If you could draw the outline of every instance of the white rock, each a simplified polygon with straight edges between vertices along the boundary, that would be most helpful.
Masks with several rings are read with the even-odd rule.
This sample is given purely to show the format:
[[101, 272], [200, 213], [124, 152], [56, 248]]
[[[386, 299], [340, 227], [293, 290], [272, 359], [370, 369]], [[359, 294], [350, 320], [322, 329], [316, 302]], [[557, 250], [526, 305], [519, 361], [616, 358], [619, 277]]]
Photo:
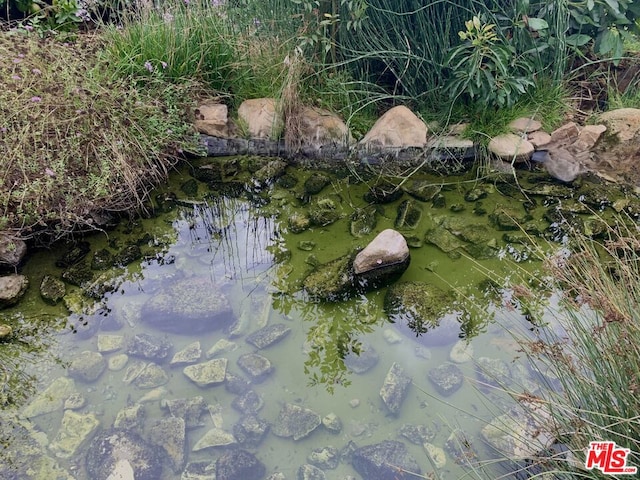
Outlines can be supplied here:
[[425, 146], [427, 139], [427, 125], [415, 115], [411, 110], [404, 106], [395, 106], [378, 119], [372, 128], [365, 136], [360, 143], [366, 146], [388, 147], [399, 148], [416, 147], [421, 148]]
[[523, 161], [528, 160], [535, 149], [533, 145], [527, 140], [518, 135], [512, 133], [502, 134], [491, 139], [488, 146], [489, 151], [503, 160], [511, 162], [512, 161]]
[[376, 236], [356, 257], [353, 264], [355, 274], [360, 274], [387, 265], [399, 263], [407, 259], [409, 255], [409, 250], [406, 240], [402, 234], [392, 229], [386, 229]]

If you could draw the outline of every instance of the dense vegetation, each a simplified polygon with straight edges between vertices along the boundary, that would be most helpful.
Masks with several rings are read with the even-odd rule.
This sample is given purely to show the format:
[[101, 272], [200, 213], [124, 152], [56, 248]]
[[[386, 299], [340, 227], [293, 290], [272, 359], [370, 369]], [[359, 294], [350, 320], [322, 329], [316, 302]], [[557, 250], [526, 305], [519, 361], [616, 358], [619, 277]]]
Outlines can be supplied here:
[[[248, 98], [267, 96], [318, 105], [340, 113], [349, 123], [355, 136], [362, 135], [381, 111], [396, 103], [408, 104], [428, 120], [471, 122], [466, 134], [482, 142], [520, 114], [537, 115], [550, 126], [561, 121], [577, 85], [600, 85], [593, 108], [640, 105], [640, 88], [633, 84], [620, 93], [615, 87], [616, 69], [630, 62], [624, 46], [636, 45], [640, 3], [622, 0], [553, 1], [456, 0], [427, 3], [415, 0], [184, 0], [153, 2], [58, 0], [0, 0], [4, 22], [0, 40], [0, 71], [0, 228], [25, 237], [53, 240], [78, 229], [92, 228], [91, 214], [102, 210], [127, 212], [144, 207], [151, 187], [161, 180], [183, 151], [197, 148], [190, 125], [190, 109], [201, 94], [217, 95], [233, 107]], [[565, 442], [578, 453], [588, 439], [614, 440], [636, 452], [630, 463], [638, 465], [640, 354], [640, 332], [637, 322], [639, 271], [634, 231], [599, 246], [583, 239], [574, 247], [583, 253], [567, 268], [551, 268], [555, 287], [580, 286], [579, 291], [568, 290], [567, 299], [585, 303], [599, 313], [593, 323], [586, 324], [576, 308], [565, 339], [551, 338], [527, 347], [529, 352], [549, 362], [562, 382], [562, 395], [551, 389], [541, 402], [550, 407]], [[561, 341], [568, 354], [556, 355]], [[555, 466], [561, 472], [569, 466], [559, 461]]]

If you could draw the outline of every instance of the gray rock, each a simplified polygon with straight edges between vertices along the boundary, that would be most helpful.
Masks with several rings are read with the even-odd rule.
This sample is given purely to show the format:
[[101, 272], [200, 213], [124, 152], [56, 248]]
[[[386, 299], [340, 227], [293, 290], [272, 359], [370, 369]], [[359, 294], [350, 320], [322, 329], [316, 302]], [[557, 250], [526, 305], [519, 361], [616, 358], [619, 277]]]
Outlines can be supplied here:
[[297, 472], [297, 480], [325, 480], [326, 476], [324, 472], [320, 469], [313, 465], [305, 464], [300, 466]]
[[460, 368], [451, 363], [446, 363], [429, 370], [428, 377], [439, 393], [443, 396], [448, 396], [454, 393], [462, 386], [464, 375]]
[[221, 358], [219, 359], [213, 359], [206, 362], [188, 366], [183, 369], [183, 373], [191, 380], [199, 386], [204, 387], [215, 385], [225, 382], [227, 364], [228, 362], [226, 358]]
[[225, 388], [228, 392], [237, 395], [241, 395], [247, 391], [251, 388], [251, 383], [242, 377], [227, 371], [226, 375]]
[[387, 480], [400, 480], [404, 479], [409, 480], [420, 474], [421, 470], [417, 462], [408, 452], [404, 443], [396, 441], [391, 441], [387, 440], [380, 443], [366, 446], [356, 449], [352, 455], [352, 464], [354, 468], [364, 479]]
[[53, 305], [57, 304], [66, 295], [66, 287], [63, 281], [50, 275], [45, 275], [42, 280], [40, 286], [40, 295], [45, 302]]
[[504, 388], [510, 385], [512, 380], [509, 365], [504, 360], [485, 357], [481, 357], [477, 359], [477, 365], [476, 372], [478, 380], [481, 382], [481, 386], [485, 385]]
[[275, 344], [283, 339], [291, 332], [290, 328], [283, 324], [270, 324], [254, 332], [246, 337], [247, 342], [259, 349], [263, 349]]
[[367, 343], [362, 343], [358, 354], [353, 352], [349, 352], [344, 359], [345, 366], [351, 371], [355, 373], [360, 374], [367, 372], [377, 364], [379, 360], [379, 356], [373, 346]]
[[158, 364], [150, 362], [146, 364], [145, 368], [140, 371], [132, 383], [139, 388], [144, 389], [152, 389], [168, 383], [169, 379], [168, 375]]
[[114, 423], [114, 428], [133, 431], [139, 434], [143, 432], [146, 413], [144, 405], [138, 403], [129, 407], [125, 407], [117, 413]]
[[17, 274], [12, 274], [0, 277], [0, 309], [14, 305], [20, 300], [26, 291], [29, 285], [29, 282], [26, 276]]
[[201, 419], [204, 414], [207, 413], [207, 405], [202, 396], [195, 396], [190, 398], [174, 399], [163, 399], [160, 404], [161, 408], [168, 410], [170, 415], [184, 420], [186, 429], [190, 429], [203, 426], [204, 424]]
[[142, 308], [142, 321], [161, 330], [181, 334], [194, 334], [223, 328], [232, 324], [235, 319], [228, 299], [211, 280], [200, 278], [188, 278], [172, 283], [171, 287], [156, 294], [145, 303]]
[[15, 267], [21, 263], [27, 252], [27, 245], [23, 240], [4, 234], [0, 234], [0, 266]]
[[243, 416], [238, 423], [233, 426], [233, 434], [239, 443], [247, 446], [258, 447], [266, 435], [270, 427], [267, 421], [258, 417], [254, 414], [249, 414]]
[[196, 443], [193, 447], [193, 451], [195, 452], [210, 448], [224, 447], [236, 444], [237, 441], [233, 434], [220, 428], [214, 427], [206, 432]]
[[157, 480], [162, 477], [163, 453], [161, 449], [148, 443], [137, 434], [133, 432], [119, 429], [110, 429], [101, 432], [93, 439], [87, 449], [85, 458], [88, 477], [94, 480], [106, 480], [114, 469], [117, 462], [123, 460], [127, 460], [133, 469], [136, 480]]
[[288, 438], [290, 437], [296, 440], [302, 439], [314, 431], [321, 423], [321, 418], [316, 412], [298, 405], [287, 403], [282, 408], [278, 416], [273, 425], [272, 431], [276, 436]]
[[432, 441], [436, 435], [436, 431], [433, 429], [425, 425], [403, 424], [399, 431], [400, 435], [407, 439], [412, 443], [418, 445], [423, 445], [424, 443]]
[[220, 456], [216, 462], [216, 480], [261, 480], [266, 473], [266, 469], [263, 463], [254, 455], [246, 450], [238, 449], [234, 449], [225, 452]]
[[80, 449], [91, 437], [98, 428], [101, 423], [93, 413], [85, 414], [78, 413], [67, 409], [64, 413], [59, 431], [49, 446], [50, 450], [55, 453], [56, 457], [67, 459], [76, 455]]
[[333, 412], [328, 414], [322, 418], [322, 423], [326, 429], [332, 433], [336, 434], [342, 432], [343, 425], [341, 419]]
[[149, 431], [149, 440], [156, 445], [160, 446], [166, 453], [173, 471], [177, 473], [183, 470], [186, 460], [186, 429], [184, 420], [176, 417], [169, 417], [158, 421]]
[[252, 390], [248, 390], [240, 396], [235, 398], [232, 402], [232, 407], [241, 413], [245, 414], [252, 413], [256, 413], [264, 406], [264, 402], [260, 396], [256, 392]]
[[87, 402], [86, 398], [79, 393], [74, 393], [67, 398], [64, 403], [63, 408], [66, 410], [80, 410], [85, 406]]
[[216, 468], [215, 463], [206, 461], [202, 461], [200, 462], [192, 462], [187, 465], [180, 478], [180, 480], [216, 480]]
[[97, 336], [97, 348], [98, 352], [103, 353], [110, 353], [121, 349], [124, 345], [124, 336], [120, 335], [113, 335], [101, 334]]
[[249, 376], [254, 383], [259, 383], [265, 380], [273, 371], [273, 366], [267, 358], [258, 354], [249, 353], [240, 356], [237, 361], [238, 366]]
[[394, 362], [390, 368], [386, 376], [380, 391], [380, 396], [390, 412], [394, 415], [398, 414], [400, 407], [406, 396], [412, 379], [405, 374], [403, 368], [398, 364]]
[[66, 377], [59, 377], [51, 382], [49, 386], [37, 395], [25, 408], [21, 415], [26, 418], [31, 418], [57, 411], [62, 410], [64, 402], [68, 397], [76, 393], [75, 383], [73, 379]]
[[340, 460], [340, 454], [337, 448], [330, 446], [320, 448], [316, 448], [308, 455], [307, 460], [309, 463], [323, 470], [332, 469], [336, 469]]
[[445, 450], [454, 461], [458, 465], [466, 466], [475, 464], [478, 460], [478, 456], [468, 434], [459, 429], [453, 431], [448, 438], [445, 444]]
[[106, 361], [101, 353], [90, 351], [83, 351], [72, 360], [68, 368], [68, 373], [70, 377], [83, 382], [89, 383], [94, 381], [106, 370]]
[[350, 232], [354, 237], [359, 238], [368, 235], [373, 232], [377, 224], [377, 217], [378, 209], [373, 205], [362, 208], [356, 208], [350, 219]]
[[368, 284], [373, 288], [386, 284], [400, 276], [408, 267], [410, 260], [409, 248], [403, 234], [391, 229], [386, 229], [379, 234], [360, 252], [356, 256], [353, 262], [353, 270], [358, 282]]
[[126, 353], [130, 356], [138, 357], [160, 363], [167, 359], [172, 349], [172, 344], [164, 339], [144, 333], [140, 334], [136, 334], [129, 342]]
[[174, 355], [170, 362], [170, 366], [176, 366], [187, 365], [195, 363], [201, 358], [202, 354], [201, 346], [199, 341], [191, 343], [181, 350]]

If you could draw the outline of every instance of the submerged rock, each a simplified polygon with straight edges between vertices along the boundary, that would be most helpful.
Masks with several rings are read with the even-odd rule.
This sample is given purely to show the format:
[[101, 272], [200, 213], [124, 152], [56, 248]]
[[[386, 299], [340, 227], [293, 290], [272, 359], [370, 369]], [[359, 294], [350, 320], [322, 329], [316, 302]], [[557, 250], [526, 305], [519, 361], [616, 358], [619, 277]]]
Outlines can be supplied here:
[[244, 354], [239, 357], [237, 361], [238, 366], [248, 375], [250, 376], [253, 382], [259, 383], [265, 380], [267, 376], [273, 372], [273, 365], [266, 357], [256, 354], [248, 353], [250, 354]]
[[186, 428], [189, 429], [203, 426], [202, 417], [207, 411], [207, 405], [203, 397], [199, 396], [194, 396], [196, 397], [177, 399], [163, 399], [160, 403], [161, 408], [168, 410], [170, 415], [184, 420]]
[[224, 447], [238, 443], [234, 435], [220, 428], [214, 427], [206, 432], [196, 443], [193, 447], [193, 451], [195, 452], [209, 448]]
[[216, 385], [225, 382], [227, 363], [228, 362], [226, 358], [221, 358], [219, 359], [214, 359], [201, 363], [187, 366], [183, 369], [183, 373], [191, 380], [199, 386], [204, 387]]
[[377, 224], [377, 209], [374, 205], [362, 208], [357, 208], [352, 215], [350, 221], [350, 233], [357, 238], [370, 234], [375, 228]]
[[202, 353], [201, 346], [199, 340], [191, 343], [181, 350], [174, 355], [169, 364], [172, 366], [186, 365], [195, 363], [201, 359]]
[[387, 440], [380, 443], [366, 446], [356, 449], [352, 455], [352, 464], [354, 468], [364, 479], [387, 480], [408, 480], [420, 474], [421, 470], [415, 458], [409, 454], [404, 443], [396, 441]]
[[90, 383], [96, 380], [106, 369], [106, 362], [102, 354], [92, 351], [83, 351], [72, 360], [68, 368], [68, 373], [70, 377], [83, 382]]
[[325, 480], [326, 476], [323, 470], [313, 465], [309, 464], [302, 464], [298, 469], [296, 478], [299, 480]]
[[398, 414], [400, 407], [406, 396], [412, 380], [409, 376], [406, 375], [403, 368], [398, 364], [394, 362], [386, 375], [383, 385], [380, 390], [380, 396], [390, 412], [394, 415]]
[[266, 435], [271, 425], [265, 420], [260, 418], [254, 414], [249, 414], [243, 416], [238, 423], [233, 426], [233, 434], [239, 443], [253, 447], [258, 447]]
[[298, 405], [287, 403], [282, 408], [278, 416], [273, 425], [272, 431], [276, 436], [288, 438], [290, 437], [297, 441], [307, 436], [317, 428], [321, 423], [321, 416], [312, 410], [311, 410]]
[[304, 191], [305, 195], [313, 195], [319, 193], [325, 187], [331, 183], [331, 178], [327, 175], [323, 173], [319, 172], [313, 172], [307, 179], [304, 183]]
[[428, 378], [435, 387], [439, 394], [443, 396], [449, 396], [459, 390], [463, 383], [464, 375], [460, 368], [455, 365], [450, 363], [446, 363], [439, 366], [428, 371]]
[[43, 300], [49, 304], [54, 305], [64, 298], [66, 291], [65, 283], [62, 281], [50, 275], [45, 275], [42, 280], [40, 286], [40, 294]]
[[417, 228], [422, 217], [422, 207], [413, 200], [404, 200], [398, 207], [397, 215], [395, 221], [395, 228], [401, 230], [413, 230]]
[[338, 211], [337, 206], [333, 200], [329, 198], [322, 198], [310, 206], [309, 211], [309, 218], [312, 225], [321, 226], [326, 226], [335, 222], [341, 218], [341, 213]]
[[32, 418], [62, 409], [65, 400], [70, 396], [77, 393], [74, 380], [67, 377], [60, 377], [52, 381], [52, 382], [47, 388], [38, 394], [25, 408], [22, 413], [23, 418]]
[[306, 291], [313, 299], [325, 301], [335, 301], [342, 300], [349, 297], [352, 293], [353, 289], [353, 271], [352, 264], [353, 256], [347, 255], [321, 265], [304, 279], [303, 286]]
[[363, 342], [358, 353], [350, 352], [345, 356], [344, 361], [345, 366], [351, 371], [355, 373], [360, 374], [367, 372], [377, 364], [379, 360], [379, 356], [373, 346], [368, 343]]
[[222, 454], [216, 462], [216, 480], [261, 480], [264, 476], [266, 472], [266, 468], [262, 462], [254, 455], [246, 450], [238, 449], [233, 449]]
[[172, 345], [165, 339], [150, 335], [145, 333], [137, 334], [129, 341], [126, 353], [130, 356], [151, 360], [155, 362], [162, 362], [167, 359], [172, 349]]
[[94, 413], [84, 414], [78, 413], [70, 410], [66, 410], [62, 419], [60, 429], [55, 437], [49, 447], [55, 454], [58, 458], [71, 458], [76, 454], [85, 442], [89, 440], [100, 424]]
[[157, 480], [162, 477], [162, 450], [158, 447], [151, 445], [134, 432], [117, 429], [111, 429], [99, 433], [89, 445], [86, 455], [86, 466], [88, 477], [94, 480], [106, 480], [114, 470], [117, 462], [124, 460], [128, 461], [132, 468], [136, 480]]
[[184, 468], [186, 460], [186, 431], [184, 419], [172, 417], [159, 420], [150, 430], [149, 437], [151, 442], [161, 447], [167, 455], [171, 466], [174, 472], [178, 473]]
[[435, 184], [427, 180], [412, 180], [407, 186], [403, 186], [404, 191], [413, 197], [423, 202], [430, 202], [436, 195], [440, 193], [442, 188], [441, 185]]
[[191, 334], [205, 332], [223, 328], [232, 324], [235, 319], [228, 299], [210, 279], [198, 278], [188, 278], [172, 283], [170, 287], [154, 295], [142, 307], [142, 321], [161, 330], [181, 334]]
[[290, 328], [283, 324], [270, 324], [254, 332], [246, 337], [247, 342], [259, 349], [264, 349], [282, 340], [291, 332]]

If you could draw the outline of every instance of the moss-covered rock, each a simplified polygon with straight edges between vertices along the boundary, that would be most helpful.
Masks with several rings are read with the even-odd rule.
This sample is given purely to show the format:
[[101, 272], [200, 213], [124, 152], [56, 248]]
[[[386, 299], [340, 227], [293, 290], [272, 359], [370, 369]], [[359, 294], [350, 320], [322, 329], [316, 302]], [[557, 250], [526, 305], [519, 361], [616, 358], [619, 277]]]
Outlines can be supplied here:
[[265, 165], [254, 173], [253, 174], [253, 180], [260, 186], [264, 186], [269, 184], [276, 180], [279, 177], [284, 174], [287, 166], [287, 163], [282, 160], [277, 159], [270, 161]]
[[435, 245], [441, 250], [446, 253], [452, 252], [464, 246], [464, 242], [460, 240], [445, 228], [438, 226], [426, 232], [425, 238], [425, 242]]
[[16, 274], [9, 275], [0, 277], [0, 308], [3, 308], [14, 305], [22, 298], [28, 288], [29, 284], [27, 276]]
[[66, 268], [76, 264], [86, 257], [86, 256], [90, 251], [90, 246], [89, 242], [82, 241], [71, 245], [63, 255], [62, 255], [56, 260], [55, 265], [62, 268]]
[[121, 250], [114, 256], [114, 264], [117, 266], [124, 266], [128, 265], [133, 262], [142, 258], [142, 252], [139, 246], [135, 244], [131, 244], [126, 246]]
[[397, 215], [395, 221], [395, 228], [399, 230], [412, 230], [417, 228], [422, 217], [422, 206], [413, 200], [404, 200], [398, 207]]
[[353, 255], [346, 255], [342, 257], [321, 265], [304, 279], [303, 286], [306, 292], [314, 299], [325, 301], [338, 301], [346, 298], [353, 293], [353, 281], [354, 277], [352, 264], [353, 260]]
[[113, 255], [108, 249], [102, 249], [94, 252], [91, 263], [91, 268], [95, 270], [105, 270], [112, 267], [114, 263]]
[[369, 203], [381, 204], [390, 203], [398, 199], [403, 195], [403, 191], [394, 184], [388, 181], [382, 180], [371, 187], [364, 196], [364, 200]]
[[311, 224], [311, 220], [307, 214], [303, 212], [297, 212], [288, 217], [288, 225], [290, 233], [300, 233], [305, 230], [308, 229]]
[[362, 208], [356, 209], [351, 216], [350, 223], [350, 232], [354, 237], [359, 238], [367, 235], [373, 232], [377, 224], [377, 208], [372, 205]]
[[64, 282], [50, 275], [45, 275], [42, 280], [40, 286], [40, 295], [44, 301], [52, 305], [57, 304], [64, 296], [66, 292], [66, 288]]
[[321, 172], [313, 172], [306, 180], [304, 183], [304, 195], [313, 195], [318, 193], [322, 191], [325, 187], [331, 183], [331, 178], [327, 175]]
[[326, 226], [331, 224], [340, 219], [341, 215], [337, 208], [337, 206], [333, 200], [328, 198], [322, 198], [309, 207], [309, 217], [311, 224], [318, 226]]
[[198, 182], [194, 179], [190, 179], [185, 182], [181, 184], [180, 189], [184, 194], [190, 197], [194, 197], [197, 196], [198, 192]]
[[93, 279], [93, 273], [90, 268], [88, 264], [84, 262], [81, 262], [71, 266], [63, 272], [62, 277], [65, 281], [73, 285], [79, 286], [81, 287], [85, 285], [90, 283]]
[[413, 197], [423, 202], [431, 201], [436, 195], [440, 193], [442, 187], [427, 180], [413, 180], [407, 184], [409, 185], [403, 186], [403, 190]]
[[532, 220], [534, 218], [529, 214], [520, 209], [508, 206], [497, 205], [493, 212], [488, 216], [498, 230], [515, 230], [520, 229], [523, 224]]

